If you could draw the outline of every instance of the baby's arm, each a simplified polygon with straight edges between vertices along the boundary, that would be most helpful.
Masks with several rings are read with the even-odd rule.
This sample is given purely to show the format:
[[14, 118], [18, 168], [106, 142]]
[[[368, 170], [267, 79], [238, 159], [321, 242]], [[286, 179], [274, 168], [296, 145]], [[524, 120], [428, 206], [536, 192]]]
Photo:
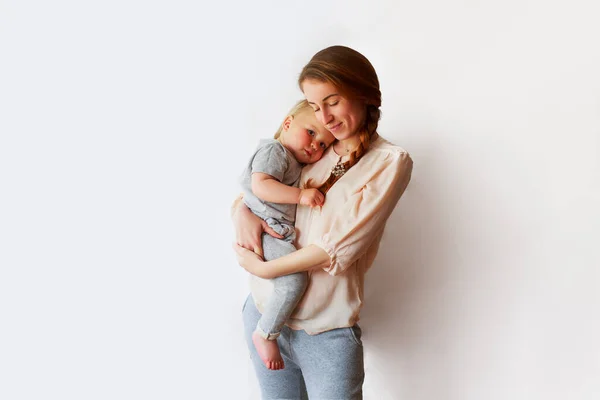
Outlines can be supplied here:
[[285, 204], [300, 204], [313, 207], [323, 205], [324, 201], [324, 195], [316, 189], [300, 189], [296, 187], [285, 185], [270, 175], [256, 172], [252, 174], [252, 190], [255, 196], [266, 202]]

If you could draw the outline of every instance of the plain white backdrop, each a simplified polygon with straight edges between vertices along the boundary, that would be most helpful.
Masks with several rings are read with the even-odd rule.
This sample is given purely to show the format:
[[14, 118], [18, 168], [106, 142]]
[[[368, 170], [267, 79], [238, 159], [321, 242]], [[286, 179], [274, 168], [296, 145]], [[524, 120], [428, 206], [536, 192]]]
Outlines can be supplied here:
[[598, 7], [594, 1], [298, 1], [294, 2], [92, 1], [1, 1], [0, 20], [0, 399], [259, 399], [242, 334], [240, 310], [247, 291], [247, 274], [234, 262], [229, 206], [238, 192], [237, 179], [258, 138], [271, 136], [291, 105], [302, 96], [295, 82], [301, 68], [316, 51], [333, 44], [349, 45], [366, 55], [378, 71], [383, 95], [381, 135], [410, 151], [415, 163], [412, 181], [389, 222], [380, 253], [367, 277], [366, 304], [362, 314], [366, 363], [365, 398], [369, 400], [600, 399], [600, 257], [598, 249], [600, 223], [600, 60]]

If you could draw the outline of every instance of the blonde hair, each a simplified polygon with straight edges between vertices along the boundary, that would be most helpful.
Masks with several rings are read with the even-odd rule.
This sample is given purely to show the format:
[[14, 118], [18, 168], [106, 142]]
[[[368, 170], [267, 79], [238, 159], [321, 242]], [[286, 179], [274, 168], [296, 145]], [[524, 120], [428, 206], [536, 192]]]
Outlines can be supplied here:
[[365, 105], [366, 109], [364, 125], [359, 129], [360, 144], [350, 153], [349, 160], [334, 167], [329, 177], [318, 189], [325, 194], [342, 175], [358, 162], [370, 146], [372, 136], [375, 135], [380, 117], [381, 95], [378, 78], [375, 70], [367, 58], [357, 51], [345, 46], [332, 46], [317, 52], [302, 70], [298, 79], [300, 90], [304, 81], [308, 79], [331, 83], [344, 95], [353, 100], [362, 101]]
[[[297, 102], [290, 110], [286, 116], [286, 118], [289, 116], [295, 117], [299, 114], [309, 108], [312, 112], [312, 109], [309, 104], [307, 100], [304, 99]], [[279, 127], [277, 131], [274, 136], [274, 139], [278, 139], [280, 136], [283, 129], [283, 122]]]

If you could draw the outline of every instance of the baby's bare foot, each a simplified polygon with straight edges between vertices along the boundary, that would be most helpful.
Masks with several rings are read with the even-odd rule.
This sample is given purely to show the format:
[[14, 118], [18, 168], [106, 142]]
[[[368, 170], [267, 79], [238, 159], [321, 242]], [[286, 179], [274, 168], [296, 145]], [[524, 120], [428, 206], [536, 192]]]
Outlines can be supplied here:
[[256, 349], [261, 359], [267, 368], [271, 370], [278, 370], [284, 368], [284, 363], [279, 350], [278, 344], [276, 340], [267, 340], [262, 337], [257, 332], [253, 332], [252, 339]]

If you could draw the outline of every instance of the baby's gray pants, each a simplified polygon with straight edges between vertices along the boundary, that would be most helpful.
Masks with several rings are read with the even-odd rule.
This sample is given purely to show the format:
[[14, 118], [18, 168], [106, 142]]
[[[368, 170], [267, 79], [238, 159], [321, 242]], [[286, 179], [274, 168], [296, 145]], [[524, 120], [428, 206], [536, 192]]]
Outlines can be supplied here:
[[[280, 335], [280, 331], [300, 300], [306, 288], [308, 281], [308, 276], [307, 272], [301, 272], [283, 276], [272, 279], [274, 288], [271, 296], [265, 305], [262, 316], [258, 322], [256, 330], [263, 338], [270, 340], [275, 340]], [[285, 237], [281, 240], [273, 237], [268, 234], [263, 234], [262, 241], [265, 262], [287, 255], [297, 250], [294, 244], [296, 234], [293, 226], [281, 223], [272, 217], [265, 220], [273, 230]]]

